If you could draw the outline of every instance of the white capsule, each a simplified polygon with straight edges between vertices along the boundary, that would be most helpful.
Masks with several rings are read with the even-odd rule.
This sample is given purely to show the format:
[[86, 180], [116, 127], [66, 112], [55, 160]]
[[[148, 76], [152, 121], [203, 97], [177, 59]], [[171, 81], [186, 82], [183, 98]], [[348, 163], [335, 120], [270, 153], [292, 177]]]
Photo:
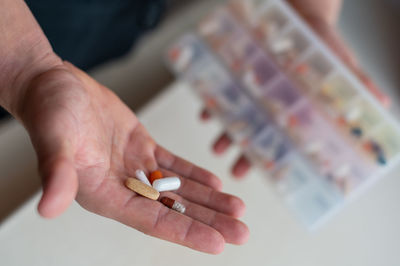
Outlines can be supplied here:
[[318, 153], [323, 149], [323, 145], [322, 143], [318, 141], [314, 141], [314, 142], [309, 143], [305, 148], [306, 153], [309, 154], [314, 154]]
[[350, 165], [346, 164], [344, 165], [343, 165], [336, 169], [333, 174], [337, 179], [342, 179], [349, 175], [351, 173], [351, 169]]
[[145, 184], [149, 186], [151, 186], [151, 185], [146, 175], [145, 174], [142, 170], [136, 170], [136, 178]]
[[362, 112], [361, 108], [357, 107], [356, 107], [352, 109], [346, 113], [345, 117], [348, 122], [354, 122], [356, 121], [361, 117], [362, 113]]
[[271, 44], [271, 50], [276, 54], [284, 53], [285, 52], [293, 48], [294, 44], [293, 43], [290, 39], [283, 39], [278, 41], [277, 41]]
[[168, 177], [164, 178], [158, 179], [153, 182], [153, 188], [160, 192], [165, 191], [171, 191], [179, 189], [181, 182], [179, 178], [177, 177]]

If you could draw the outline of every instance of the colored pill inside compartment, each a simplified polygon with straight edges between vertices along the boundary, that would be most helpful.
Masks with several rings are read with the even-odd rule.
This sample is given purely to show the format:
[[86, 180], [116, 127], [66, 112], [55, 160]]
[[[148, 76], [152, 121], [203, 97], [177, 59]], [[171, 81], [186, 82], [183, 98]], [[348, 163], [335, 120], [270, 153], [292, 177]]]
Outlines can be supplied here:
[[348, 79], [341, 75], [338, 74], [328, 79], [323, 85], [319, 93], [319, 99], [324, 102], [325, 106], [327, 105], [333, 108], [334, 113], [339, 113], [343, 111], [349, 105], [351, 101], [357, 97], [357, 91], [353, 85]]
[[272, 127], [266, 127], [262, 130], [251, 140], [248, 152], [250, 156], [255, 160], [262, 164], [263, 167], [269, 170], [274, 168], [275, 165], [288, 154], [291, 150], [289, 142], [286, 140], [278, 130]]
[[246, 84], [254, 87], [255, 86], [259, 87], [260, 89], [265, 86], [266, 86], [269, 81], [273, 78], [278, 75], [278, 71], [275, 66], [266, 56], [260, 55], [252, 62], [250, 62], [248, 68], [244, 74], [243, 79]]
[[300, 55], [306, 51], [309, 46], [309, 42], [306, 38], [299, 30], [293, 29], [276, 40], [270, 43], [270, 48], [272, 52], [275, 56], [275, 58], [278, 64], [285, 68], [291, 67], [294, 62]]
[[300, 145], [311, 140], [316, 140], [325, 134], [326, 130], [326, 126], [322, 118], [311, 105], [311, 102], [304, 102], [303, 104], [288, 114], [285, 119], [282, 119], [281, 124], [286, 128], [288, 133], [296, 143]]
[[380, 128], [375, 131], [370, 137], [369, 135], [369, 140], [366, 140], [363, 145], [364, 149], [372, 155], [377, 164], [381, 165], [385, 165], [394, 157], [399, 155], [400, 151], [400, 135], [396, 129], [390, 125], [386, 124]]
[[169, 49], [168, 53], [168, 57], [173, 66], [175, 70], [180, 73], [185, 72], [191, 69], [191, 67], [197, 64], [203, 60], [205, 56], [206, 52], [203, 46], [200, 42], [193, 34], [188, 34], [183, 37], [181, 41]]
[[257, 18], [257, 20], [253, 25], [256, 37], [262, 41], [267, 44], [277, 36], [281, 30], [283, 30], [289, 23], [289, 19], [279, 8], [272, 6]]
[[193, 57], [193, 51], [191, 47], [185, 46], [187, 47], [176, 47], [171, 50], [169, 54], [171, 60], [174, 64], [176, 71], [181, 72], [186, 71], [190, 65], [191, 62]]
[[286, 111], [287, 109], [291, 107], [302, 98], [300, 93], [296, 87], [287, 79], [284, 79], [279, 82], [270, 88], [264, 96], [263, 100], [272, 112], [277, 113], [275, 114], [280, 115]]
[[379, 125], [384, 121], [384, 119], [380, 112], [368, 102], [364, 100], [359, 100], [346, 109], [344, 114], [342, 117], [343, 119], [339, 121], [341, 125], [342, 124], [348, 126], [351, 134], [356, 137], [360, 138], [372, 131]]
[[220, 49], [219, 53], [226, 65], [228, 65], [231, 70], [235, 73], [239, 73], [245, 69], [249, 64], [253, 56], [257, 53], [258, 49], [255, 43], [251, 40], [244, 34], [237, 34], [234, 38], [229, 45], [224, 46]]
[[349, 152], [349, 147], [336, 135], [332, 131], [332, 127], [308, 104], [306, 103], [287, 116], [286, 127], [290, 136], [299, 149], [303, 151], [316, 168], [319, 174], [327, 174], [335, 167], [340, 164], [340, 159]]
[[298, 63], [294, 69], [293, 75], [299, 80], [302, 86], [301, 87], [304, 91], [309, 92], [313, 92], [319, 90], [321, 87], [324, 79], [333, 71], [333, 67], [331, 62], [322, 54], [318, 52], [312, 54], [306, 58], [302, 61]]
[[245, 139], [251, 138], [252, 136], [256, 134], [266, 126], [270, 123], [268, 117], [261, 111], [253, 105], [250, 105], [246, 107], [241, 109], [237, 113], [232, 113], [230, 117], [227, 117], [227, 129], [228, 133], [232, 136], [234, 140], [240, 143]]
[[371, 172], [374, 170], [369, 166], [362, 163], [359, 158], [349, 157], [343, 157], [340, 164], [333, 169], [328, 177], [329, 181], [330, 181], [340, 190], [343, 195], [347, 195], [364, 183], [367, 179], [371, 177]]
[[201, 92], [211, 93], [215, 94], [222, 88], [226, 86], [231, 83], [231, 79], [228, 73], [215, 61], [210, 59], [211, 60], [207, 61], [206, 67], [202, 67], [195, 72], [189, 73], [186, 77], [189, 83], [197, 90]]
[[214, 50], [219, 50], [223, 46], [228, 43], [237, 30], [237, 27], [234, 22], [231, 16], [225, 11], [220, 9], [207, 17], [200, 24], [198, 31], [206, 40]]
[[217, 94], [216, 97], [217, 102], [220, 104], [221, 108], [228, 112], [237, 110], [247, 105], [251, 104], [251, 102], [248, 97], [242, 89], [236, 85], [232, 83], [223, 88], [220, 93]]

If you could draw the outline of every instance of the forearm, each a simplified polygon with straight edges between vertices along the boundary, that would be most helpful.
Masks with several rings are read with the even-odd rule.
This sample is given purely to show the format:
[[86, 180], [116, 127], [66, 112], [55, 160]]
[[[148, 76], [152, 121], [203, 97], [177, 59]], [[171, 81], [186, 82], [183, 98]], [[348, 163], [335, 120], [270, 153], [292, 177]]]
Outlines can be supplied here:
[[17, 117], [20, 103], [24, 95], [27, 85], [33, 78], [62, 63], [60, 59], [55, 55], [47, 39], [24, 1], [20, 0], [0, 0], [0, 104], [12, 114]]

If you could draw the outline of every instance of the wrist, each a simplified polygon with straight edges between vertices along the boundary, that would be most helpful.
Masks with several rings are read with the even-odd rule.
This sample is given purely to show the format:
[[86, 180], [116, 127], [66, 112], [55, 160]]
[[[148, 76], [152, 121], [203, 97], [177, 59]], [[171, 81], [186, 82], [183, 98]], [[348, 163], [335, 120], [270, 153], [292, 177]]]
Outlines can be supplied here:
[[46, 39], [43, 40], [33, 41], [15, 48], [12, 54], [8, 55], [4, 61], [0, 63], [0, 105], [18, 119], [20, 106], [30, 82], [36, 77], [57, 66], [62, 65], [62, 61], [52, 50]]
[[33, 78], [63, 63], [54, 52], [50, 44], [25, 3], [21, 0], [0, 0], [0, 97], [0, 104], [14, 116], [18, 119], [18, 105], [23, 96], [28, 85]]
[[8, 80], [7, 84], [3, 86], [0, 92], [0, 104], [17, 119], [20, 119], [22, 106], [27, 99], [25, 99], [31, 83], [42, 74], [62, 65], [62, 60], [54, 53], [49, 44], [49, 48], [43, 46], [47, 46], [40, 43], [35, 43], [29, 50], [25, 50], [24, 56], [8, 64]]

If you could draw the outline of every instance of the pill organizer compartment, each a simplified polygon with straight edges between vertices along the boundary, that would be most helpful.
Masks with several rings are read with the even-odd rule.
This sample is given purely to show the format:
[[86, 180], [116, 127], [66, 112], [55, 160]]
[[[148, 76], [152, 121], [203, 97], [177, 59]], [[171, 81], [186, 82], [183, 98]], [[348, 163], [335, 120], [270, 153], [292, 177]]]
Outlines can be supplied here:
[[351, 101], [351, 103], [344, 107], [342, 112], [336, 114], [334, 118], [338, 129], [342, 132], [341, 133], [356, 145], [366, 137], [369, 133], [373, 131], [377, 128], [382, 125], [384, 119], [381, 113], [370, 103], [364, 99], [359, 97], [355, 100]]
[[282, 114], [286, 113], [293, 107], [303, 99], [302, 95], [294, 84], [286, 78], [282, 77], [283, 78], [273, 84], [265, 91], [260, 99], [274, 116], [279, 118]]
[[215, 94], [219, 93], [221, 89], [228, 85], [231, 81], [229, 76], [224, 70], [224, 69], [210, 61], [209, 61], [207, 67], [203, 67], [201, 64], [198, 68], [194, 68], [192, 73], [186, 73], [186, 79], [196, 88], [198, 92], [210, 94]]
[[[213, 34], [212, 32], [205, 33], [200, 29], [200, 35], [204, 37], [208, 47], [218, 55], [229, 69], [235, 73], [240, 74], [248, 67], [248, 64], [252, 58], [261, 53], [259, 48], [245, 31], [244, 28], [239, 26], [237, 22], [234, 22], [234, 17], [225, 11], [227, 10], [218, 9], [214, 14], [207, 17], [201, 24], [205, 24], [212, 23], [218, 25], [217, 29], [222, 28], [229, 23], [230, 32], [223, 34], [224, 41], [218, 41], [218, 45], [215, 45], [215, 39], [220, 38], [219, 30], [214, 30]], [[216, 37], [210, 37], [210, 35], [216, 35]]]
[[256, 20], [253, 24], [253, 31], [255, 36], [259, 41], [265, 45], [268, 50], [269, 44], [274, 42], [274, 41], [285, 28], [290, 26], [290, 21], [286, 14], [280, 9], [275, 5], [271, 5], [270, 7], [261, 13], [256, 16]]
[[242, 82], [245, 86], [245, 88], [249, 93], [255, 97], [259, 97], [263, 95], [268, 86], [272, 83], [274, 83], [275, 78], [279, 78], [279, 73], [280, 73], [273, 63], [264, 55], [260, 54], [251, 60], [246, 68], [242, 77]]
[[320, 52], [313, 52], [304, 58], [300, 60], [295, 65], [292, 71], [292, 75], [298, 82], [301, 88], [307, 93], [311, 93], [311, 94], [320, 89], [324, 81], [329, 75], [333, 70], [333, 66], [329, 59]]
[[312, 145], [312, 147], [308, 147], [309, 145], [309, 141], [313, 140], [317, 143], [319, 138], [326, 133], [326, 129], [322, 119], [315, 109], [313, 109], [311, 103], [308, 101], [302, 104], [285, 115], [284, 119], [280, 120], [281, 124], [294, 142], [300, 147], [304, 147], [305, 150], [310, 150], [310, 151], [320, 147], [317, 145]]
[[244, 108], [245, 107], [251, 104], [251, 102], [248, 97], [244, 94], [242, 90], [238, 85], [233, 82], [232, 82], [223, 87], [222, 87], [218, 97], [219, 103], [220, 101], [224, 107], [225, 105], [225, 110], [229, 111], [231, 113], [238, 109]]
[[244, 34], [239, 32], [232, 36], [232, 40], [231, 44], [223, 46], [220, 51], [220, 55], [227, 66], [230, 69], [235, 73], [240, 73], [247, 68], [250, 60], [255, 57], [258, 52], [258, 48], [256, 44]]
[[316, 174], [311, 167], [308, 166], [303, 157], [295, 153], [293, 153], [288, 156], [288, 158], [275, 168], [271, 176], [273, 183], [277, 189], [277, 191], [285, 197], [289, 197], [301, 189], [310, 184], [312, 179], [318, 178]]
[[233, 139], [235, 141], [240, 145], [244, 147], [248, 146], [250, 139], [256, 135], [268, 124], [269, 120], [258, 108], [251, 103], [247, 106], [230, 114], [226, 119], [225, 125], [227, 129], [227, 131]]
[[180, 41], [169, 48], [167, 55], [167, 62], [169, 66], [173, 69], [175, 73], [183, 73], [190, 72], [194, 64], [198, 67], [207, 65], [206, 61], [210, 60], [208, 53], [206, 51], [204, 46], [199, 42], [195, 36], [191, 34], [186, 34]]
[[296, 61], [300, 59], [303, 54], [310, 48], [310, 44], [306, 37], [297, 29], [293, 28], [281, 35], [273, 41], [269, 42], [269, 49], [276, 62], [283, 68], [288, 69], [292, 67]]
[[357, 91], [348, 79], [346, 79], [343, 75], [339, 74], [334, 74], [325, 80], [317, 94], [318, 101], [325, 110], [333, 119], [337, 119], [344, 114], [344, 110], [349, 107], [354, 100], [358, 97]]
[[189, 81], [190, 86], [197, 90], [198, 95], [202, 98], [208, 111], [216, 115], [223, 116], [230, 111], [229, 105], [225, 104], [224, 98], [218, 96], [218, 91], [221, 87], [214, 87], [215, 91], [212, 91], [213, 87], [212, 87], [208, 85], [213, 83], [207, 80], [191, 79], [187, 76], [188, 83]]
[[360, 97], [350, 106], [346, 108], [345, 112], [343, 117], [346, 124], [349, 129], [349, 131], [353, 136], [357, 138], [361, 138], [365, 136], [369, 132], [370, 132], [376, 128], [381, 125], [384, 119], [378, 110], [368, 102]]
[[286, 137], [282, 135], [279, 129], [272, 125], [268, 125], [256, 134], [249, 142], [249, 144], [245, 152], [250, 158], [254, 162], [262, 168], [269, 170], [273, 170], [278, 163], [291, 153], [292, 149], [291, 145]]
[[203, 36], [203, 38], [207, 40], [210, 45], [214, 50], [218, 50], [224, 45], [231, 42], [230, 41], [232, 37], [235, 33], [237, 29], [235, 24], [230, 15], [226, 13], [226, 11], [222, 9], [218, 9], [218, 10], [212, 13], [203, 20], [200, 24], [198, 28], [199, 33]]
[[372, 178], [371, 177], [370, 173], [376, 170], [372, 165], [368, 165], [353, 154], [346, 154], [344, 157], [340, 158], [340, 165], [336, 166], [330, 177], [329, 175], [328, 181], [334, 186], [346, 197], [352, 192], [357, 189], [366, 182], [368, 178]]
[[386, 123], [378, 128], [368, 136], [367, 136], [362, 145], [363, 149], [369, 156], [372, 161], [376, 164], [382, 167], [388, 165], [390, 161], [399, 156], [400, 150], [400, 135], [398, 130], [392, 125]]
[[303, 157], [303, 156], [293, 152], [290, 157], [275, 170], [272, 175], [272, 181], [277, 191], [282, 197], [289, 207], [306, 226], [315, 226], [325, 218], [329, 212], [340, 207], [344, 200], [344, 196], [336, 187], [332, 186], [320, 177]]

